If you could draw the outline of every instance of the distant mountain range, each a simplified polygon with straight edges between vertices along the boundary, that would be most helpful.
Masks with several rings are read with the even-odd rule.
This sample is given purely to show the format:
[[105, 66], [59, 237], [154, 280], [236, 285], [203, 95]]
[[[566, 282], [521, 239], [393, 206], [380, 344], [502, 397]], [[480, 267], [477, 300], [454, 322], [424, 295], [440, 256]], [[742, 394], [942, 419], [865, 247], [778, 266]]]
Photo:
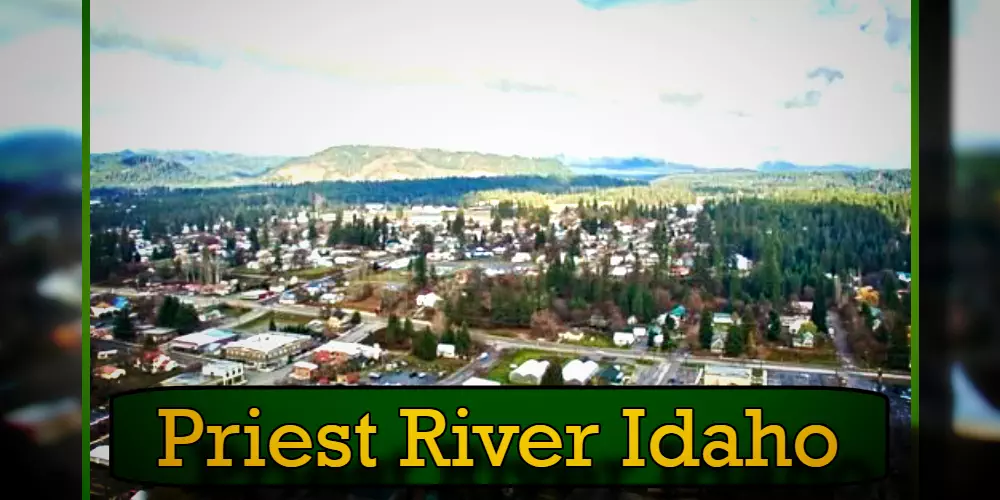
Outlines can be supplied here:
[[0, 185], [12, 192], [29, 193], [56, 191], [79, 191], [82, 185], [80, 165], [82, 156], [82, 144], [80, 136], [59, 131], [33, 131], [0, 136]]
[[574, 173], [582, 174], [643, 177], [648, 176], [665, 176], [681, 174], [746, 172], [777, 173], [838, 172], [858, 172], [870, 169], [863, 167], [837, 164], [817, 166], [800, 165], [782, 161], [766, 162], [759, 165], [754, 169], [746, 168], [705, 167], [688, 164], [674, 163], [656, 159], [634, 157], [632, 158], [604, 158], [585, 160], [562, 160], [569, 162]]
[[231, 185], [261, 183], [298, 183], [328, 181], [395, 180], [453, 177], [480, 177], [526, 175], [572, 175], [570, 169], [554, 159], [544, 159], [463, 152], [452, 152], [435, 149], [416, 149], [370, 146], [336, 146], [306, 157], [261, 157], [192, 151], [127, 151], [91, 155], [91, 186], [137, 186]]
[[863, 167], [844, 165], [805, 166], [784, 162], [766, 162], [754, 169], [703, 167], [646, 158], [602, 158], [579, 160], [564, 158], [535, 158], [466, 152], [374, 146], [336, 146], [305, 157], [257, 156], [196, 151], [173, 151], [129, 150], [91, 155], [90, 172], [91, 185], [97, 187], [214, 186], [272, 183], [293, 184], [306, 182], [396, 180], [459, 177], [599, 175], [646, 180], [670, 175], [737, 172], [788, 173], [821, 172], [855, 172], [867, 170]]

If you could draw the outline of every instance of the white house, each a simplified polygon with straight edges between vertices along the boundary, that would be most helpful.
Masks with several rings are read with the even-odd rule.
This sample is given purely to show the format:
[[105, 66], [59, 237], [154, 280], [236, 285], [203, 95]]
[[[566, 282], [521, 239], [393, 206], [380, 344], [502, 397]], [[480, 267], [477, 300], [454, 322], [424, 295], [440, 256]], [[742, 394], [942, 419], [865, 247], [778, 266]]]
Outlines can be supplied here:
[[511, 262], [514, 263], [525, 263], [531, 261], [531, 255], [526, 252], [518, 252], [512, 257]]
[[383, 351], [377, 343], [370, 346], [358, 343], [344, 342], [343, 341], [331, 340], [315, 349], [314, 352], [326, 351], [332, 353], [341, 353], [349, 357], [362, 356], [369, 359], [379, 359], [383, 355]]
[[734, 254], [734, 262], [735, 266], [738, 271], [745, 272], [750, 271], [753, 265], [752, 261], [746, 257], [740, 254]]
[[511, 382], [522, 384], [531, 384], [536, 385], [540, 383], [541, 379], [549, 365], [549, 361], [540, 361], [532, 359], [525, 362], [510, 373], [510, 378]]
[[656, 347], [661, 347], [664, 341], [664, 336], [661, 334], [656, 334], [653, 339], [654, 345]]
[[126, 375], [126, 371], [124, 369], [114, 366], [110, 365], [106, 365], [99, 368], [98, 370], [100, 378], [107, 380], [115, 380], [120, 378]]
[[633, 333], [636, 338], [645, 338], [648, 334], [647, 328], [643, 327], [637, 327], [633, 328]]
[[437, 356], [447, 358], [454, 358], [456, 355], [455, 345], [446, 343], [442, 343], [437, 345]]
[[416, 305], [419, 307], [434, 308], [438, 302], [443, 299], [435, 293], [431, 292], [430, 293], [418, 295], [416, 299]]
[[617, 346], [621, 347], [630, 346], [635, 343], [635, 334], [628, 332], [615, 332], [613, 338], [613, 343]]
[[562, 370], [563, 379], [565, 383], [573, 384], [586, 385], [593, 376], [597, 374], [600, 368], [598, 364], [592, 360], [582, 361], [578, 359], [574, 359], [565, 365]]
[[559, 339], [563, 341], [574, 342], [580, 342], [584, 338], [584, 334], [581, 332], [571, 332], [563, 332], [558, 335]]

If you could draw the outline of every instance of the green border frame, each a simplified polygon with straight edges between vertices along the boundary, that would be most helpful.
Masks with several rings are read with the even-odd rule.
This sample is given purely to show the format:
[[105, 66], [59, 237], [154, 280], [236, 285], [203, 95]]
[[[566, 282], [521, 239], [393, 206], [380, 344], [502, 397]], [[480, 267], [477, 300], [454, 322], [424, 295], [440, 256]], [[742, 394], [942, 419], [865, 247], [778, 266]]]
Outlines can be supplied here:
[[[84, 0], [81, 6], [82, 30], [82, 125], [81, 129], [82, 169], [82, 248], [82, 297], [81, 310], [82, 322], [81, 359], [82, 363], [81, 400], [82, 419], [81, 421], [83, 457], [82, 470], [82, 498], [86, 500], [90, 498], [91, 488], [90, 461], [90, 341], [91, 337], [89, 332], [90, 284], [90, 182], [89, 167], [90, 147], [89, 143], [90, 129], [90, 0]], [[88, 423], [84, 428], [83, 422]]]
[[[82, 285], [83, 299], [81, 304], [82, 328], [81, 354], [82, 360], [81, 403], [82, 421], [88, 424], [82, 427], [82, 499], [90, 499], [90, 376], [91, 372], [90, 359], [89, 309], [90, 303], [90, 183], [89, 166], [90, 148], [89, 144], [90, 106], [90, 0], [83, 0], [82, 5], [82, 82], [81, 168], [82, 172], [82, 264]], [[919, 96], [919, 38], [920, 0], [911, 0], [911, 198], [911, 302], [919, 304]], [[919, 428], [919, 307], [911, 309], [911, 424], [914, 429]]]
[[[910, 286], [911, 316], [911, 336], [910, 340], [911, 354], [911, 428], [918, 429], [919, 423], [919, 307], [913, 308], [913, 304], [919, 305], [919, 162], [920, 154], [919, 109], [919, 0], [911, 0], [911, 145], [911, 282]], [[916, 450], [917, 443], [914, 435], [913, 449]]]

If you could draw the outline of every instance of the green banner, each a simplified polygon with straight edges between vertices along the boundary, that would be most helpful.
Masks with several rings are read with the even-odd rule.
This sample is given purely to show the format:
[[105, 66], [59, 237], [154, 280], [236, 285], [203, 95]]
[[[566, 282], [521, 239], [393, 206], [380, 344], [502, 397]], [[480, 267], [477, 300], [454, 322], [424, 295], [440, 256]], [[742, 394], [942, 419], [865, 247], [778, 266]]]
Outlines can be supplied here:
[[311, 387], [301, 388], [209, 387], [152, 389], [115, 396], [112, 402], [110, 467], [114, 476], [122, 480], [161, 485], [630, 485], [825, 484], [857, 482], [881, 478], [887, 471], [888, 402], [883, 394], [840, 388], [632, 387], [527, 388], [513, 387]]

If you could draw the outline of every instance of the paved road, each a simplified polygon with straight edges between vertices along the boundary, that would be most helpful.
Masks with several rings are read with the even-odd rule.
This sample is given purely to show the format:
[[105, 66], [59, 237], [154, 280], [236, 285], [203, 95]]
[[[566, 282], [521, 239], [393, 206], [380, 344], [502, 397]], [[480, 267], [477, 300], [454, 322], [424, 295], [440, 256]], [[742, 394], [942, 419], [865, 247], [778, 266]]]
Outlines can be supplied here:
[[461, 385], [467, 380], [475, 376], [478, 370], [489, 370], [494, 366], [501, 356], [501, 352], [497, 351], [492, 351], [486, 360], [477, 359], [453, 373], [446, 378], [439, 381], [436, 385]]
[[[610, 348], [603, 351], [593, 347], [530, 341], [492, 335], [482, 330], [469, 330], [475, 337], [498, 348], [526, 348], [574, 354], [593, 357], [614, 357], [626, 359], [655, 359], [673, 361], [671, 370], [675, 374], [680, 364], [673, 353], [648, 353], [640, 351]], [[767, 362], [710, 357], [699, 357], [691, 356], [685, 361], [710, 365], [739, 365], [777, 371], [794, 371], [829, 375], [840, 374], [868, 378], [878, 378], [878, 372], [855, 370], [841, 370], [789, 363]], [[263, 305], [256, 302], [237, 299], [192, 296], [183, 298], [191, 299], [197, 304], [213, 305], [224, 304], [234, 307], [253, 309], [265, 309], [284, 313], [318, 317], [320, 310], [315, 307], [295, 305]], [[367, 324], [377, 325], [373, 329], [384, 327], [386, 320], [369, 311], [357, 311]], [[92, 291], [111, 293], [127, 296], [139, 296], [134, 289], [112, 289], [93, 287]], [[909, 381], [911, 377], [905, 374], [883, 373], [883, 378], [889, 380]], [[413, 325], [419, 328], [430, 326], [429, 322], [421, 320], [412, 320]], [[353, 314], [355, 310], [341, 309], [346, 313]]]

